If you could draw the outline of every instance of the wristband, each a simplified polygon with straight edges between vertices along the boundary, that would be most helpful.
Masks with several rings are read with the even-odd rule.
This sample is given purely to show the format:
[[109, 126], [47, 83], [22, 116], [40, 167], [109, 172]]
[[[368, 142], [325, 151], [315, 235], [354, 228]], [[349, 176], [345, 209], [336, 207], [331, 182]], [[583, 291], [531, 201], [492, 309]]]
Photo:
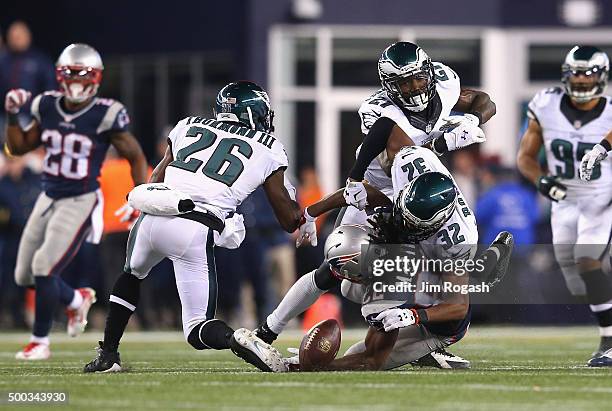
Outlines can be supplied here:
[[312, 217], [308, 212], [306, 207], [304, 210], [304, 217], [306, 221], [311, 222], [316, 220], [316, 217]]
[[468, 113], [469, 114], [471, 114], [477, 117], [479, 122], [478, 126], [480, 126], [483, 122], [482, 118], [482, 114], [476, 111], [473, 111]]
[[437, 138], [432, 142], [431, 147], [432, 151], [438, 156], [440, 157], [441, 156], [448, 151], [448, 147], [445, 140], [443, 136]]
[[599, 144], [602, 146], [603, 146], [606, 151], [610, 151], [612, 150], [612, 146], [608, 140], [607, 139], [603, 139]]
[[7, 112], [7, 121], [9, 126], [18, 126], [19, 124], [18, 114]]
[[428, 316], [425, 309], [412, 309], [413, 313], [415, 314], [416, 318], [417, 319], [416, 324], [424, 324], [428, 322]]

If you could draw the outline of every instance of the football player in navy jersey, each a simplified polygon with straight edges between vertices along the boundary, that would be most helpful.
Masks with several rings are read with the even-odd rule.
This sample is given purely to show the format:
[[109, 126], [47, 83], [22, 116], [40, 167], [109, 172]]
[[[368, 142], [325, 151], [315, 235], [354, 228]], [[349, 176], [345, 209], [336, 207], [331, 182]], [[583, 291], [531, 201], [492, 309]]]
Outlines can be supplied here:
[[[30, 107], [33, 119], [24, 130], [16, 120], [20, 110], [28, 101], [31, 93], [22, 89], [10, 90], [5, 97], [5, 108], [7, 113], [6, 148], [12, 155], [22, 155], [43, 145], [45, 151], [41, 193], [29, 218], [20, 241], [15, 272], [16, 284], [36, 288], [35, 320], [30, 343], [15, 355], [19, 360], [42, 360], [50, 357], [48, 334], [51, 328], [53, 315], [58, 302], [67, 306], [68, 334], [74, 337], [84, 331], [89, 309], [95, 301], [95, 291], [90, 288], [72, 289], [59, 276], [74, 256], [85, 238], [94, 243], [99, 242], [102, 230], [102, 210], [103, 202], [97, 179], [108, 148], [112, 144], [120, 154], [130, 162], [133, 181], [137, 185], [146, 182], [147, 163], [139, 143], [128, 130], [129, 118], [125, 108], [119, 101], [96, 97], [103, 70], [102, 58], [94, 48], [84, 44], [71, 44], [62, 52], [56, 64], [56, 75], [61, 91], [47, 91], [33, 98]], [[133, 210], [126, 210], [126, 217]]]

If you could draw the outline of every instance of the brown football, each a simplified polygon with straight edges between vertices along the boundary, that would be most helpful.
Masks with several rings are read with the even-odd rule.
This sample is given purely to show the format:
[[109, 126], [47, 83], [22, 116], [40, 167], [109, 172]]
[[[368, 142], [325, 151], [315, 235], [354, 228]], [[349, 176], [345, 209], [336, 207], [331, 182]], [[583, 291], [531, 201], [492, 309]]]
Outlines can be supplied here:
[[300, 369], [303, 371], [314, 371], [332, 362], [336, 356], [340, 347], [341, 341], [341, 331], [338, 322], [334, 319], [328, 319], [317, 324], [310, 329], [304, 337], [300, 345], [299, 356]]

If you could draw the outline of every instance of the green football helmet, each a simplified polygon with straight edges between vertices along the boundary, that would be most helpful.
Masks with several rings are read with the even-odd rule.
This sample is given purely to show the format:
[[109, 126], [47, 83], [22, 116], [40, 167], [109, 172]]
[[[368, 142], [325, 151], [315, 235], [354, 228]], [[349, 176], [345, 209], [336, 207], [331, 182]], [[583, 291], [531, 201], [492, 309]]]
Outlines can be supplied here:
[[[564, 85], [565, 93], [574, 100], [580, 103], [584, 103], [601, 96], [604, 92], [607, 85], [609, 69], [609, 59], [606, 53], [596, 47], [590, 46], [574, 46], [568, 53], [562, 66], [562, 81]], [[571, 79], [579, 75], [583, 75], [588, 79], [594, 79], [590, 82], [572, 82]]]
[[[418, 112], [424, 110], [435, 95], [436, 89], [435, 90], [436, 81], [433, 66], [431, 60], [425, 51], [417, 45], [409, 42], [398, 42], [391, 45], [384, 50], [378, 62], [378, 71], [382, 86], [386, 91], [390, 98], [398, 104], [411, 111]], [[399, 86], [413, 76], [417, 78], [426, 80], [425, 86], [413, 91], [404, 94]]]
[[437, 232], [453, 214], [456, 205], [457, 189], [452, 179], [446, 175], [439, 172], [427, 172], [420, 175], [411, 181], [399, 192], [394, 205], [394, 216], [404, 225], [404, 229], [417, 241], [422, 241]]
[[216, 100], [215, 113], [217, 120], [239, 122], [252, 129], [269, 133], [274, 131], [273, 121], [274, 113], [271, 109], [269, 97], [265, 90], [254, 82], [246, 81], [239, 81], [230, 83], [222, 88], [219, 92]]

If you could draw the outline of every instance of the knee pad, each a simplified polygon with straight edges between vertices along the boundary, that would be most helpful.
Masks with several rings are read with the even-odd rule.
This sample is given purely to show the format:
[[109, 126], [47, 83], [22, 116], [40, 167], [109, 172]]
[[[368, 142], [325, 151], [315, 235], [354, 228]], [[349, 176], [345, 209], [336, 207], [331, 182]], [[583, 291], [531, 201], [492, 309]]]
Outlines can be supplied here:
[[315, 285], [321, 290], [327, 291], [331, 289], [340, 284], [340, 280], [334, 276], [333, 276], [326, 260], [321, 265], [315, 272], [314, 277]]
[[212, 319], [201, 323], [192, 329], [187, 338], [187, 342], [197, 350], [212, 349], [220, 350], [229, 348], [229, 340], [234, 332], [235, 331], [224, 322], [218, 319]]

